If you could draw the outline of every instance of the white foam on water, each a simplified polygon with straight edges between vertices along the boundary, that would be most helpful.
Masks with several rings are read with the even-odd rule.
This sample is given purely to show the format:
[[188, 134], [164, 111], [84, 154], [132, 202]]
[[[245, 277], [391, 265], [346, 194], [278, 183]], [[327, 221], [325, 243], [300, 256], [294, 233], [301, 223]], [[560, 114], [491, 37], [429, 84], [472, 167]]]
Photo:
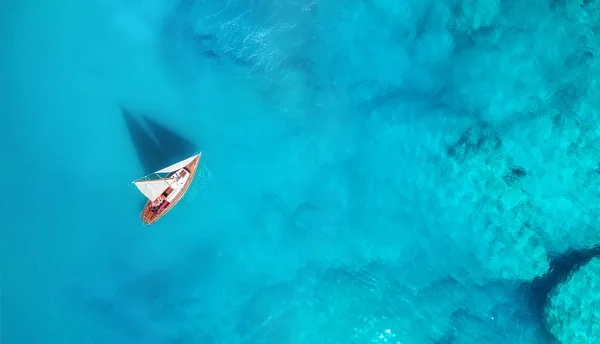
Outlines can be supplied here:
[[199, 195], [206, 195], [208, 185], [212, 182], [212, 177], [210, 169], [206, 165], [202, 164], [199, 166], [193, 181], [186, 193], [186, 197], [182, 201], [186, 203], [194, 203]]

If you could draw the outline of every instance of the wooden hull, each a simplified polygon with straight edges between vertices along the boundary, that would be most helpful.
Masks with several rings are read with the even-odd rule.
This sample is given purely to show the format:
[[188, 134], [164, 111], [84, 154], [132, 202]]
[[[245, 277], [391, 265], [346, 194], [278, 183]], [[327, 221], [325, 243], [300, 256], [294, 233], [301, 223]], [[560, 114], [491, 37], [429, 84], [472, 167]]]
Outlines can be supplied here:
[[200, 156], [199, 156], [183, 168], [190, 174], [190, 175], [186, 182], [179, 193], [175, 197], [166, 207], [159, 212], [156, 213], [150, 210], [149, 207], [152, 202], [148, 201], [145, 205], [142, 211], [141, 216], [142, 221], [147, 225], [151, 225], [167, 214], [179, 201], [184, 196], [192, 182], [197, 170], [200, 160]]

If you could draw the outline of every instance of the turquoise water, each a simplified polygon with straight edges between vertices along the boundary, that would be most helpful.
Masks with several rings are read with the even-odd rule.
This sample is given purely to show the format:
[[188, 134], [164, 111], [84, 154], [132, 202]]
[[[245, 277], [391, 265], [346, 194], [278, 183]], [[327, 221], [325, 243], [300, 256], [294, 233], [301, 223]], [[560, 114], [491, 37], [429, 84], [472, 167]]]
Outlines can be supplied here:
[[[598, 126], [600, 42], [597, 37], [600, 3], [593, 1], [540, 1], [318, 0], [312, 1], [118, 0], [64, 1], [10, 0], [0, 3], [0, 115], [5, 197], [2, 230], [1, 343], [151, 343], [313, 343], [552, 343], [554, 337], [569, 341], [569, 331], [545, 323], [545, 308], [570, 305], [581, 277], [562, 289], [559, 302], [545, 303], [545, 294], [565, 281], [559, 275], [597, 253], [585, 250], [600, 243], [598, 220], [600, 133]], [[144, 198], [130, 182], [147, 173], [121, 113], [120, 104], [175, 131], [203, 150], [202, 164], [190, 191], [177, 207], [152, 227], [143, 227], [138, 215]], [[586, 317], [570, 314], [563, 326], [589, 324], [592, 331], [578, 334], [578, 343], [600, 343], [594, 293], [585, 293]], [[554, 309], [552, 321], [560, 323], [561, 310]], [[591, 277], [597, 264], [584, 271]]]

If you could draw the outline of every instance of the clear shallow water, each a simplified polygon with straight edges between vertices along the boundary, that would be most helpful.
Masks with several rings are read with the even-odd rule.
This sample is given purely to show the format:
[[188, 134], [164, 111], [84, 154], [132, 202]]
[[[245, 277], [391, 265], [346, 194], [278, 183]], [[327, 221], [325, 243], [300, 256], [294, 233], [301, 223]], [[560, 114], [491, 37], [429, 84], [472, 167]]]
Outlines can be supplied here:
[[[549, 343], [538, 311], [528, 301], [527, 282], [547, 272], [549, 257], [598, 243], [596, 178], [597, 156], [597, 42], [594, 37], [598, 4], [572, 2], [490, 2], [280, 1], [107, 1], [46, 3], [35, 0], [2, 2], [1, 100], [2, 142], [6, 177], [17, 173], [31, 184], [7, 185], [11, 195], [2, 232], [2, 343]], [[203, 151], [203, 168], [188, 196], [156, 226], [143, 228], [139, 219], [141, 196], [128, 182], [144, 174], [118, 105], [154, 118], [197, 144]]]

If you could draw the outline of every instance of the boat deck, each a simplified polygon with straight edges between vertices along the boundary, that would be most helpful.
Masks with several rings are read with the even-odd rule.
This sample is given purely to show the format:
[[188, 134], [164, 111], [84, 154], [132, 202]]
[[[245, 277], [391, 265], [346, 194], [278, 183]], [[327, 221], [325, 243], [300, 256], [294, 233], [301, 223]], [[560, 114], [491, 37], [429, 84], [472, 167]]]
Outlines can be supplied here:
[[[159, 208], [162, 207], [162, 210], [157, 212], [153, 212], [150, 208], [152, 201], [148, 201], [145, 205], [142, 211], [141, 216], [143, 222], [147, 225], [153, 224], [157, 221], [172, 209], [186, 193], [189, 187], [192, 182], [195, 175], [199, 163], [200, 158], [199, 156], [182, 169], [190, 174], [185, 184], [181, 188], [179, 192], [171, 202], [169, 202], [166, 200], [169, 194], [174, 191], [171, 187], [163, 193], [162, 197], [164, 198], [163, 202]], [[165, 206], [164, 204], [165, 202], [169, 203]]]

